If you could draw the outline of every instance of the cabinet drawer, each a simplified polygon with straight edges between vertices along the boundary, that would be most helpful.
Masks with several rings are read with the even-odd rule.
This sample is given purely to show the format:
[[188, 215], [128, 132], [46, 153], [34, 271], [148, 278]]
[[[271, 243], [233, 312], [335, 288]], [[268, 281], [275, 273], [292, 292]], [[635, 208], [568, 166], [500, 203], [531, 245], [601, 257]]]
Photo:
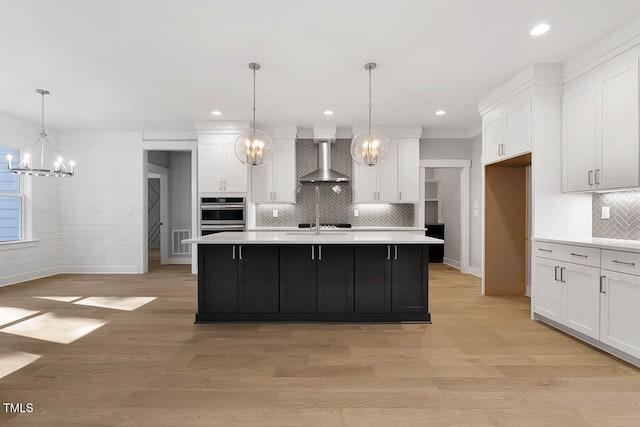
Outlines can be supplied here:
[[640, 254], [628, 252], [608, 250], [602, 250], [602, 269], [614, 271], [633, 275], [640, 276]]
[[554, 243], [540, 242], [536, 242], [534, 253], [535, 256], [553, 259], [581, 265], [596, 267], [600, 267], [600, 249], [596, 248], [587, 247]]

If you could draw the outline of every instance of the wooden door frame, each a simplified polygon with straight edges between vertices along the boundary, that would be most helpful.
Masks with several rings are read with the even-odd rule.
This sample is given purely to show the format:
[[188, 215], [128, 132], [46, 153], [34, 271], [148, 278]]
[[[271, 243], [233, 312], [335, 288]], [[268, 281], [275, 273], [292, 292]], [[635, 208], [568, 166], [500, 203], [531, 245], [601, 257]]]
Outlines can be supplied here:
[[169, 223], [168, 219], [169, 203], [169, 193], [168, 189], [169, 169], [163, 167], [152, 163], [148, 163], [148, 178], [152, 178], [156, 177], [160, 179], [160, 218], [161, 224], [160, 243], [161, 265], [165, 265], [169, 263]]
[[470, 210], [470, 172], [471, 160], [467, 159], [430, 159], [426, 160], [420, 160], [419, 164], [420, 170], [420, 194], [418, 208], [418, 226], [423, 226], [425, 222], [425, 168], [460, 168], [460, 222], [461, 226], [460, 235], [460, 271], [465, 274], [470, 274]]

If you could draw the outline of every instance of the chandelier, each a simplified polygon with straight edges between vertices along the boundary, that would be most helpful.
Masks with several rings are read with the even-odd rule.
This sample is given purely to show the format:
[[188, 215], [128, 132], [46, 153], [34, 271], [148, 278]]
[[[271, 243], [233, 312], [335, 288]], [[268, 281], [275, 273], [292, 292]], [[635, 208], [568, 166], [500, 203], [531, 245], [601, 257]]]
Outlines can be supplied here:
[[255, 166], [261, 166], [269, 162], [272, 155], [273, 143], [270, 137], [264, 132], [256, 129], [256, 122], [255, 118], [256, 106], [256, 91], [255, 87], [256, 75], [256, 71], [260, 69], [260, 64], [256, 63], [251, 63], [247, 66], [253, 71], [253, 120], [252, 129], [242, 132], [237, 138], [234, 145], [235, 154], [239, 161], [246, 165]]
[[371, 121], [372, 113], [372, 71], [377, 67], [376, 63], [367, 63], [363, 66], [369, 72], [369, 83], [368, 128], [354, 136], [351, 146], [351, 153], [352, 157], [357, 164], [361, 166], [375, 166], [383, 162], [387, 156], [389, 148], [389, 143], [386, 137], [378, 131], [372, 129]]
[[[74, 175], [75, 162], [71, 161], [67, 165], [62, 157], [57, 154], [47, 138], [44, 121], [44, 97], [51, 93], [44, 89], [36, 89], [36, 92], [41, 95], [42, 99], [41, 106], [41, 121], [42, 127], [38, 138], [29, 151], [26, 151], [15, 168], [12, 164], [13, 156], [7, 154], [8, 171], [15, 174], [55, 177], [69, 177]], [[45, 166], [45, 162], [51, 164], [52, 168]], [[38, 157], [34, 160], [32, 156]]]

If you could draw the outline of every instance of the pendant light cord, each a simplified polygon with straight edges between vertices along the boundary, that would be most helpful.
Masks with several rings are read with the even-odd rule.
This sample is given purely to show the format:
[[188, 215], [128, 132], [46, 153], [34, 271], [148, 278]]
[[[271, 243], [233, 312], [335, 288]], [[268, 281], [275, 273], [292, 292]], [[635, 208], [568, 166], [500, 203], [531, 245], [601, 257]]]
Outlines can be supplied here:
[[45, 94], [43, 93], [45, 92], [41, 93], [41, 122], [42, 126], [41, 133], [42, 136], [46, 136], [45, 126], [44, 117], [44, 100]]
[[253, 132], [255, 138], [256, 125], [255, 121], [256, 105], [256, 70], [254, 67], [253, 72]]
[[368, 127], [368, 131], [369, 137], [371, 134], [371, 126], [372, 106], [372, 71], [370, 67], [369, 69], [369, 108]]

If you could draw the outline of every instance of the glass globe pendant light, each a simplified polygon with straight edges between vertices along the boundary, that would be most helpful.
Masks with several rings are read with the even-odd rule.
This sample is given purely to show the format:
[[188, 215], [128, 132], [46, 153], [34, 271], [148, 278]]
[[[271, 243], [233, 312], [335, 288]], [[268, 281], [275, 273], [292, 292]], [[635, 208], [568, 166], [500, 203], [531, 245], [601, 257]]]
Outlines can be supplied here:
[[[67, 165], [62, 157], [57, 154], [48, 140], [44, 122], [44, 97], [51, 93], [44, 89], [36, 89], [36, 92], [41, 95], [42, 99], [41, 106], [41, 114], [42, 126], [39, 137], [31, 148], [31, 152], [25, 152], [15, 168], [12, 163], [13, 157], [7, 154], [8, 171], [15, 174], [54, 177], [69, 177], [74, 175], [75, 162], [71, 161]], [[32, 159], [32, 153], [35, 154], [39, 151], [39, 158]], [[51, 161], [52, 168], [45, 166], [45, 163]]]
[[269, 162], [272, 156], [273, 143], [270, 137], [264, 132], [256, 129], [256, 122], [255, 118], [256, 106], [256, 92], [255, 87], [256, 71], [260, 69], [260, 65], [256, 63], [250, 63], [249, 67], [253, 72], [253, 116], [252, 129], [242, 132], [236, 139], [234, 148], [235, 154], [239, 161], [246, 165], [253, 166], [262, 166]]
[[383, 162], [387, 156], [389, 148], [389, 143], [387, 138], [380, 132], [373, 129], [371, 124], [372, 106], [372, 70], [376, 68], [376, 63], [367, 63], [363, 66], [369, 73], [369, 103], [368, 128], [354, 136], [351, 146], [351, 153], [352, 157], [356, 163], [361, 166], [375, 166]]

